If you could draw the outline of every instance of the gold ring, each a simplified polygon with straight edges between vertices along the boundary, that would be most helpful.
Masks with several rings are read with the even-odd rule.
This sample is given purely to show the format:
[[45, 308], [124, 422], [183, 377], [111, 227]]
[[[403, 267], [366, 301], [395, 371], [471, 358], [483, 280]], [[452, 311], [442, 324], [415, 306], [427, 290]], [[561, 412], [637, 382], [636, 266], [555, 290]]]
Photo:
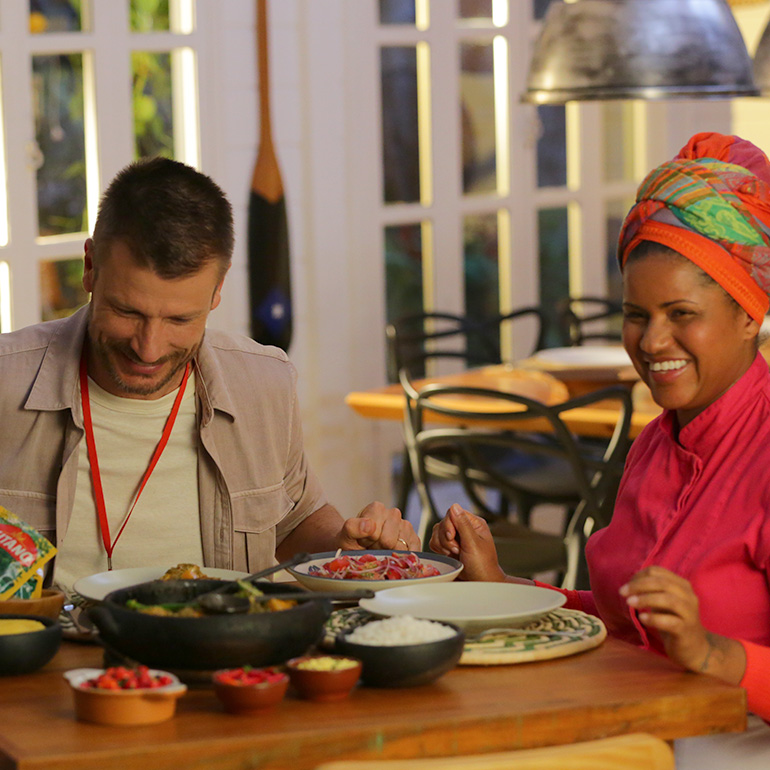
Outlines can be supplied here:
[[404, 544], [405, 548], [405, 550], [409, 550], [409, 547], [407, 541], [406, 541], [402, 538], [398, 538], [397, 542], [401, 542]]

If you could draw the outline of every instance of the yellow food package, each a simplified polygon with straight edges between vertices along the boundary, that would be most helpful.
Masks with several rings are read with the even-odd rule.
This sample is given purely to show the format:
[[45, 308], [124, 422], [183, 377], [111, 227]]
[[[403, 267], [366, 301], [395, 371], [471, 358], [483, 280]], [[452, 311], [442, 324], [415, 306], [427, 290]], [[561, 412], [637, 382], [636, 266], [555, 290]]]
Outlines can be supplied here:
[[56, 549], [47, 539], [13, 513], [0, 506], [0, 600], [12, 598], [37, 598], [42, 590], [43, 566], [55, 555]]

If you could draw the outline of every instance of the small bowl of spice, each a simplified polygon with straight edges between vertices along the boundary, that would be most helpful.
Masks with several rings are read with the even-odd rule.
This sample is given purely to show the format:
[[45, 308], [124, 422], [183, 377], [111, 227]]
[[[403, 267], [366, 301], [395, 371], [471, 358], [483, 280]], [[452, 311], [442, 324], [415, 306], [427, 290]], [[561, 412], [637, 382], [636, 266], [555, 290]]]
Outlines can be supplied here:
[[423, 685], [434, 681], [455, 667], [462, 654], [465, 640], [463, 631], [456, 626], [404, 615], [371, 621], [355, 628], [352, 632], [337, 637], [335, 645], [336, 652], [346, 655], [354, 656], [362, 661], [362, 683], [367, 686], [382, 687], [406, 687]]
[[362, 670], [361, 661], [348, 655], [308, 655], [289, 660], [286, 665], [292, 687], [304, 698], [317, 701], [335, 701], [345, 699], [358, 681]]
[[144, 725], [165, 721], [174, 715], [177, 701], [188, 689], [174, 674], [139, 665], [135, 668], [119, 666], [102, 669], [78, 669], [65, 672], [65, 676], [73, 690], [77, 720], [109, 725]]
[[212, 680], [215, 693], [228, 713], [239, 714], [256, 713], [272, 707], [279, 703], [285, 696], [289, 682], [287, 674], [277, 668], [253, 668], [245, 665], [244, 667], [218, 671], [213, 674]]

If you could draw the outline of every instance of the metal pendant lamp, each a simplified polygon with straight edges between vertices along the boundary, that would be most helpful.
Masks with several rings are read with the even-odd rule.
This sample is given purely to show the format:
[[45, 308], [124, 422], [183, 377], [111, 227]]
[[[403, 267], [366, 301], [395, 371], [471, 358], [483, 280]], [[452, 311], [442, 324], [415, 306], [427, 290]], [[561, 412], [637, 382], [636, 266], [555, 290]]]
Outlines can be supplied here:
[[755, 52], [753, 65], [755, 82], [762, 96], [770, 96], [770, 22], [765, 29]]
[[700, 98], [718, 98], [758, 95], [752, 71], [752, 62], [727, 0], [575, 0], [568, 2], [552, 0], [537, 40], [522, 101], [538, 104], [561, 104], [573, 100]]

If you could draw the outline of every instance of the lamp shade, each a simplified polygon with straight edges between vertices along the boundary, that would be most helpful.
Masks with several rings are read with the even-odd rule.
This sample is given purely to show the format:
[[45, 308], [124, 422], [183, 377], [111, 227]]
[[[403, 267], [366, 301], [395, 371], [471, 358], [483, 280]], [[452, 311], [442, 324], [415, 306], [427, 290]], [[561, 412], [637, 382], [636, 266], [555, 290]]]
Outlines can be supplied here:
[[534, 49], [523, 101], [541, 104], [559, 104], [574, 100], [695, 98], [718, 98], [759, 95], [753, 77], [751, 60], [739, 29], [726, 0], [578, 0], [568, 3], [552, 0]]
[[755, 82], [762, 96], [770, 96], [770, 22], [764, 31], [756, 50], [754, 57], [753, 68]]

